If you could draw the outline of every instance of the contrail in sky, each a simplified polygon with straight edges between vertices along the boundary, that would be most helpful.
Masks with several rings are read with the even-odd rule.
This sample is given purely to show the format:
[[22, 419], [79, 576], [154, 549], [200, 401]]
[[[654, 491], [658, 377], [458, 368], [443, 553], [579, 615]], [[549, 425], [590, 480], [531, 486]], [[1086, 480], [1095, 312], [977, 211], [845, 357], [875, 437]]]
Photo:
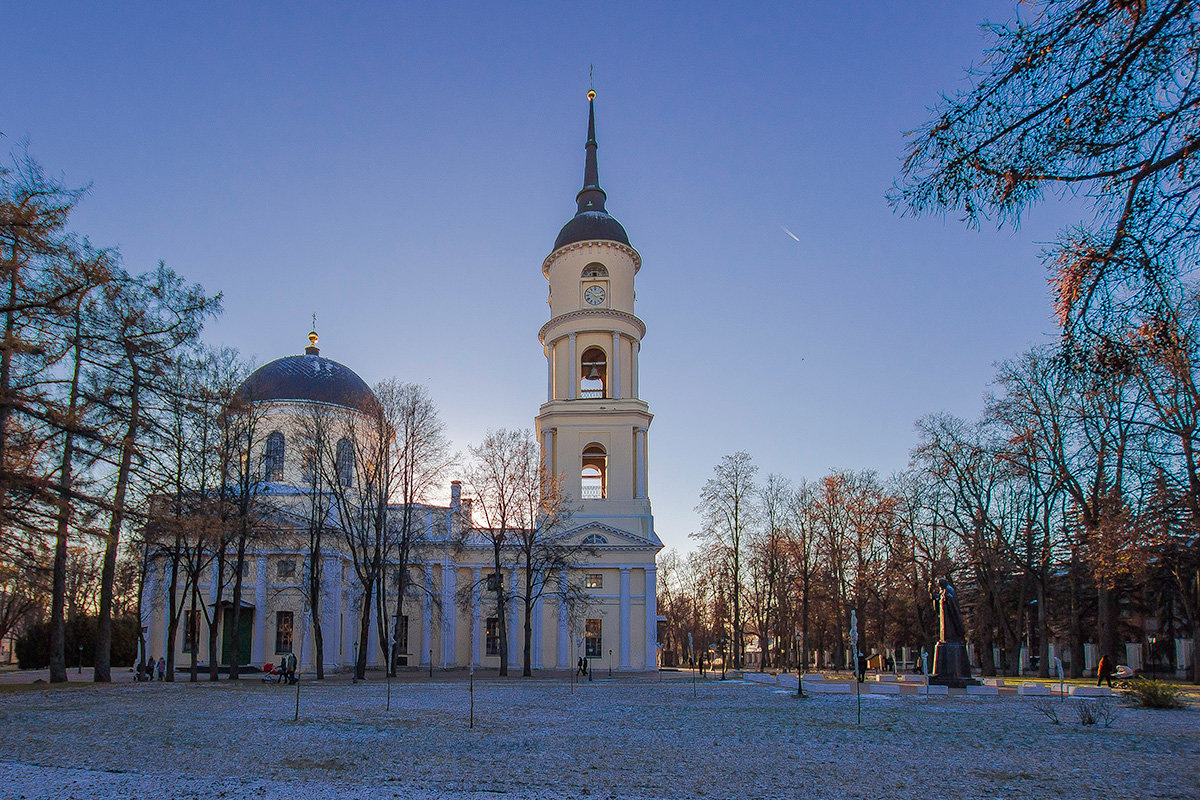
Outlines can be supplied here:
[[786, 226], [780, 225], [781, 229], [790, 237], [797, 242], [800, 242], [800, 240], [793, 232], [789, 230]]

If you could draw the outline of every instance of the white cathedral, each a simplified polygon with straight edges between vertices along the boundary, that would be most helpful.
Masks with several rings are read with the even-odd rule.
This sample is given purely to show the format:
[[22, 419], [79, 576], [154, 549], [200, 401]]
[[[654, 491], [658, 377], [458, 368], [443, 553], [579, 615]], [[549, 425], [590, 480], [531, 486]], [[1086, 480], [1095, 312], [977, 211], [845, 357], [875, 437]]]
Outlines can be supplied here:
[[[657, 669], [656, 553], [663, 547], [655, 532], [648, 490], [648, 430], [653, 416], [639, 394], [639, 352], [646, 325], [634, 314], [635, 278], [642, 262], [621, 224], [605, 210], [606, 195], [598, 180], [593, 91], [588, 93], [589, 115], [583, 188], [576, 194], [577, 213], [563, 226], [541, 268], [550, 288], [550, 318], [538, 332], [547, 362], [547, 396], [535, 420], [545, 466], [562, 480], [563, 491], [574, 508], [567, 536], [587, 546], [569, 568], [548, 579], [583, 588], [583, 602], [572, 605], [549, 592], [534, 605], [531, 648], [533, 669], [570, 669], [584, 656], [603, 669], [636, 671]], [[458, 482], [452, 482], [449, 507], [419, 506], [425, 530], [410, 559], [410, 576], [423, 589], [402, 600], [395, 655], [399, 664], [443, 669], [499, 666], [499, 627], [492, 593], [481, 587], [493, 569], [490, 545], [459, 533], [460, 518], [471, 514]], [[375, 401], [367, 384], [348, 367], [319, 355], [314, 333], [304, 354], [277, 359], [256, 370], [243, 385], [243, 395], [262, 405], [261, 480], [271, 494], [303, 498], [301, 458], [287, 446], [299, 420], [317, 405], [341, 415], [355, 415]], [[274, 545], [247, 554], [237, 648], [245, 665], [262, 666], [291, 651], [298, 654], [304, 672], [314, 669], [312, 634], [300, 591], [305, 551]], [[320, 611], [325, 669], [350, 669], [358, 652], [361, 590], [348, 553], [338, 551], [339, 538], [331, 532], [323, 549]], [[219, 577], [214, 566], [199, 595], [211, 614], [185, 611], [174, 646], [176, 668], [191, 662], [190, 648], [199, 647], [199, 661], [207, 661], [208, 615], [218, 627], [219, 657], [228, 664], [234, 634], [226, 587], [220, 609], [214, 607]], [[148, 654], [157, 659], [169, 650], [167, 565], [156, 559], [151, 562], [142, 604]], [[509, 602], [507, 624], [509, 665], [518, 665], [525, 642], [519, 602]], [[367, 666], [385, 666], [373, 614], [367, 654]], [[519, 576], [514, 568], [500, 578], [515, 590]], [[468, 603], [458, 602], [459, 587], [471, 587]]]

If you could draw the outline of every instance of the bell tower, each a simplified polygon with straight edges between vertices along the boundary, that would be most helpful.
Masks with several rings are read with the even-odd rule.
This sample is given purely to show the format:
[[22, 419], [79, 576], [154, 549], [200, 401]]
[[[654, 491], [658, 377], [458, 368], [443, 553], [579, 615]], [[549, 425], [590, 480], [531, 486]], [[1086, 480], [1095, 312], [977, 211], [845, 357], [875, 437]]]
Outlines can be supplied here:
[[652, 419], [647, 403], [639, 397], [639, 352], [646, 325], [635, 315], [635, 278], [641, 266], [641, 255], [631, 246], [623, 226], [605, 210], [606, 192], [599, 186], [595, 124], [594, 91], [588, 91], [589, 113], [583, 186], [576, 196], [577, 213], [564, 225], [541, 268], [549, 284], [550, 320], [538, 331], [547, 361], [547, 397], [535, 421], [547, 468], [562, 479], [564, 490], [577, 510], [573, 520], [578, 526], [596, 522], [657, 546], [648, 491], [648, 432]]

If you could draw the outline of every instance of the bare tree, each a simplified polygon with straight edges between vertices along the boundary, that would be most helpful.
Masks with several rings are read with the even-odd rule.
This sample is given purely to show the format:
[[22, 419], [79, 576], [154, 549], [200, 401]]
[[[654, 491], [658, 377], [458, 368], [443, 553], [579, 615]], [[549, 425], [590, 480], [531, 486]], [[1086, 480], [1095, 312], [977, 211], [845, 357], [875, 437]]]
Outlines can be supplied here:
[[[384, 579], [387, 555], [396, 534], [396, 524], [387, 507], [396, 485], [396, 463], [392, 456], [394, 433], [383, 408], [377, 405], [359, 412], [345, 411], [342, 423], [345, 436], [336, 442], [326, 440], [326, 455], [321, 463], [337, 465], [339, 461], [337, 451], [342, 441], [347, 442], [349, 458], [342, 458], [343, 467], [333, 469], [327, 476], [336, 512], [336, 524], [353, 566], [360, 590], [358, 649], [355, 673], [360, 680], [365, 676], [372, 610], [378, 603], [376, 589]], [[380, 627], [387, 623], [380, 618]]]
[[[391, 502], [398, 503], [399, 525], [385, 556], [397, 574], [396, 593], [396, 610], [392, 617], [394, 623], [389, 642], [385, 623], [388, 618], [385, 582], [379, 582], [380, 620], [379, 631], [384, 652], [391, 652], [390, 642], [399, 641], [401, 620], [400, 607], [409, 591], [408, 570], [414, 545], [419, 541], [422, 530], [414, 517], [420, 504], [428, 500], [430, 494], [440, 483], [449, 467], [455, 461], [435, 404], [424, 386], [391, 379], [378, 383], [373, 390], [392, 433], [389, 457], [393, 470]], [[395, 675], [396, 661], [389, 655], [388, 673]]]
[[514, 537], [520, 535], [518, 529], [528, 518], [529, 466], [538, 463], [538, 446], [530, 430], [498, 430], [488, 432], [481, 444], [470, 448], [470, 457], [463, 480], [473, 494], [473, 508], [479, 520], [463, 520], [462, 536], [481, 539], [491, 548], [494, 577], [485, 577], [487, 588], [494, 596], [498, 625], [500, 657], [499, 676], [508, 675], [508, 641], [512, 632], [508, 630], [507, 610], [510, 597], [503, 578], [505, 566], [509, 566]]
[[1200, 240], [1200, 160], [1200, 90], [1195, 43], [1200, 11], [1191, 0], [1112, 2], [1106, 0], [1041, 1], [1011, 24], [983, 26], [992, 41], [981, 70], [973, 71], [971, 87], [939, 102], [930, 121], [913, 134], [901, 182], [891, 195], [892, 203], [913, 211], [959, 211], [970, 225], [992, 216], [1012, 224], [1050, 189], [1086, 197], [1095, 219], [1066, 231], [1046, 256], [1052, 266], [1057, 315], [1072, 339], [1087, 331], [1095, 298], [1118, 286], [1124, 305], [1153, 310], [1156, 281], [1192, 267]]
[[742, 669], [745, 648], [742, 600], [742, 549], [743, 541], [755, 520], [755, 501], [757, 490], [754, 479], [758, 469], [747, 452], [740, 451], [732, 455], [724, 456], [714, 468], [712, 475], [701, 490], [701, 501], [697, 508], [703, 519], [703, 528], [693, 536], [724, 551], [729, 564], [729, 586], [725, 587], [732, 605], [733, 651], [735, 669]]
[[91, 340], [110, 352], [106, 371], [95, 377], [110, 387], [104, 405], [113, 418], [113, 424], [119, 431], [118, 443], [110, 462], [114, 473], [107, 530], [97, 635], [94, 679], [98, 682], [110, 682], [112, 588], [121, 533], [132, 506], [128, 496], [136, 478], [134, 457], [146, 444], [149, 410], [157, 393], [169, 392], [162, 379], [167, 367], [184, 346], [196, 342], [205, 319], [219, 310], [219, 299], [206, 296], [199, 285], [190, 286], [161, 263], [156, 271], [138, 277], [121, 276], [106, 286], [100, 315], [103, 321], [91, 334]]

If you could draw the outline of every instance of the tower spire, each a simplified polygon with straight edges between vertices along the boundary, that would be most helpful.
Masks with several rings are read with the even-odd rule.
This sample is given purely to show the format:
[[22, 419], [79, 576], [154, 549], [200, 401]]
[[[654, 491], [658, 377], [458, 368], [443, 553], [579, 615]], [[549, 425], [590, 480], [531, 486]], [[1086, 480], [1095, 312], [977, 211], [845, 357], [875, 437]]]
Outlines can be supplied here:
[[577, 213], [582, 213], [586, 211], [605, 211], [606, 194], [599, 184], [598, 176], [597, 155], [598, 144], [596, 140], [594, 102], [596, 94], [592, 88], [587, 94], [589, 106], [588, 137], [586, 143], [585, 171], [583, 187], [577, 195]]

